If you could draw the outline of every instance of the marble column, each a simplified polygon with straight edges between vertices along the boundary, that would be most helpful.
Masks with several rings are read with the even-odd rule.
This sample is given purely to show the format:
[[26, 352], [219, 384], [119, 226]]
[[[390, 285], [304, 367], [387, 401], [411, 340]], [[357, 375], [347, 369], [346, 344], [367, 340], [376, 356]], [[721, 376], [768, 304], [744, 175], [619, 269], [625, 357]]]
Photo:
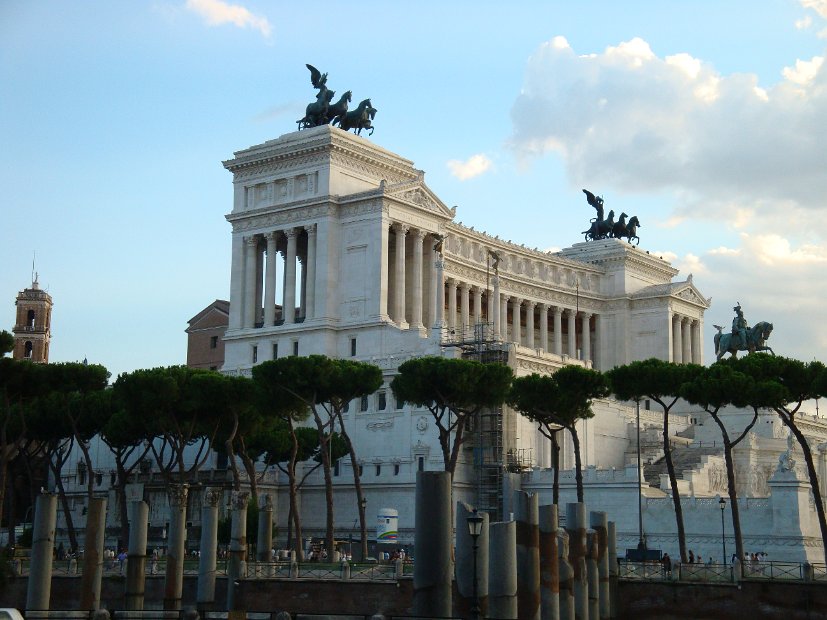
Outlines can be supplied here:
[[540, 531], [539, 541], [540, 549], [541, 603], [541, 617], [545, 620], [559, 620], [559, 576], [558, 553], [558, 505], [552, 504], [538, 507]]
[[272, 496], [268, 494], [259, 496], [263, 500], [263, 504], [259, 512], [258, 518], [257, 543], [257, 561], [265, 563], [272, 562], [273, 526], [273, 509]]
[[509, 620], [518, 618], [518, 608], [517, 554], [516, 541], [517, 537], [515, 521], [491, 523], [489, 529], [489, 580], [488, 617]]
[[233, 611], [237, 609], [235, 591], [237, 582], [243, 575], [246, 564], [247, 543], [246, 538], [246, 521], [249, 492], [233, 492], [232, 509], [231, 535], [227, 571], [227, 595], [226, 602], [228, 611]]
[[425, 617], [450, 617], [452, 612], [452, 591], [453, 573], [452, 558], [453, 538], [451, 494], [451, 476], [450, 472], [432, 471], [417, 472], [416, 483], [415, 512], [415, 556], [413, 583], [413, 615]]
[[603, 320], [601, 314], [594, 314], [594, 351], [593, 368], [600, 370], [603, 370], [603, 361], [601, 353], [602, 343], [602, 334], [603, 328], [602, 324]]
[[557, 355], [562, 355], [562, 314], [563, 310], [559, 306], [554, 308], [553, 317], [554, 322], [553, 327], [553, 352]]
[[437, 293], [438, 289], [437, 278], [437, 263], [442, 260], [440, 256], [432, 247], [433, 236], [428, 243], [429, 248], [427, 254], [428, 258], [428, 315], [427, 320], [429, 325], [433, 326], [436, 324], [437, 308]]
[[30, 565], [30, 570], [27, 582], [27, 588], [26, 611], [48, 611], [50, 607], [50, 602], [57, 508], [57, 496], [48, 493], [44, 493], [37, 496], [35, 507]]
[[460, 310], [461, 322], [460, 326], [463, 334], [463, 339], [465, 339], [469, 333], [473, 335], [473, 329], [470, 328], [470, 285], [466, 282], [462, 282], [460, 285]]
[[585, 557], [587, 552], [586, 543], [586, 507], [584, 503], [567, 503], [566, 528], [569, 538], [569, 560], [573, 568], [573, 583], [575, 618], [588, 618], [588, 592]]
[[502, 317], [501, 319], [502, 306], [500, 299], [499, 280], [498, 276], [494, 276], [493, 281], [493, 295], [489, 305], [492, 306], [493, 326], [494, 335], [495, 339], [504, 339], [502, 333]]
[[457, 281], [452, 278], [448, 278], [447, 283], [448, 306], [447, 315], [447, 326], [449, 330], [456, 330], [457, 303], [456, 305]]
[[687, 364], [692, 362], [691, 323], [691, 319], [685, 317], [681, 320], [682, 326], [682, 362]]
[[539, 319], [540, 323], [540, 349], [544, 352], [549, 352], [548, 343], [548, 305], [544, 303], [540, 305]]
[[406, 265], [405, 246], [405, 236], [408, 231], [409, 227], [402, 224], [397, 223], [392, 226], [395, 232], [395, 278], [394, 289], [395, 293], [394, 306], [394, 319], [401, 328], [407, 328], [407, 324], [405, 316], [405, 269]]
[[145, 572], [147, 552], [147, 530], [149, 519], [149, 505], [143, 501], [134, 501], [128, 503], [129, 517], [129, 534], [127, 570], [125, 593], [125, 609], [130, 610], [143, 610], [144, 606], [145, 580]]
[[501, 328], [502, 339], [507, 342], [509, 341], [508, 322], [508, 302], [510, 298], [507, 295], [503, 294], [501, 298], [501, 309], [500, 313], [501, 319]]
[[678, 315], [672, 315], [672, 344], [673, 358], [671, 361], [675, 363], [682, 363], [682, 339], [681, 320]]
[[514, 506], [517, 531], [517, 570], [518, 592], [518, 617], [522, 620], [540, 620], [540, 556], [538, 500], [538, 496], [517, 490], [514, 494]]
[[592, 511], [590, 514], [590, 527], [595, 531], [597, 538], [597, 555], [599, 579], [599, 616], [601, 619], [606, 618], [610, 618], [611, 614], [610, 605], [610, 582], [609, 569], [610, 561], [615, 559], [610, 557], [608, 551], [608, 517], [606, 512], [600, 511]]
[[436, 295], [434, 321], [433, 327], [439, 331], [445, 326], [444, 315], [445, 291], [444, 278], [444, 259], [438, 253], [435, 262], [436, 268], [435, 291]]
[[90, 498], [87, 513], [87, 521], [85, 532], [83, 571], [81, 579], [79, 609], [85, 611], [94, 611], [100, 607], [101, 587], [104, 561], [103, 556], [106, 527], [106, 512], [107, 498]]
[[511, 298], [512, 304], [512, 324], [513, 328], [511, 340], [518, 345], [522, 345], [521, 324], [521, 311], [522, 299], [515, 297]]
[[257, 289], [256, 282], [258, 250], [258, 240], [256, 236], [250, 236], [244, 238], [246, 250], [245, 273], [245, 282], [244, 293], [245, 309], [243, 327], [248, 328], [254, 328], [256, 321], [257, 305], [256, 293]]
[[275, 320], [276, 278], [277, 232], [270, 232], [265, 234], [266, 246], [265, 292], [264, 305], [264, 327], [273, 327]]
[[219, 488], [205, 488], [203, 495], [201, 514], [201, 528], [199, 568], [197, 591], [197, 605], [199, 609], [207, 610], [211, 608], [215, 601], [216, 566], [217, 561], [218, 506], [223, 495]]
[[534, 327], [534, 312], [536, 304], [532, 301], [526, 301], [526, 346], [530, 348], [535, 348]]
[[482, 288], [479, 286], [473, 286], [474, 296], [474, 302], [473, 300], [474, 310], [473, 314], [474, 320], [474, 325], [478, 325], [482, 323]]
[[572, 309], [567, 309], [568, 331], [568, 356], [572, 358], [577, 358], [576, 351], [576, 311]]
[[700, 320], [693, 320], [691, 324], [692, 352], [692, 363], [697, 364], [702, 364], [703, 362], [702, 354]]
[[290, 228], [285, 231], [287, 239], [287, 247], [285, 261], [285, 275], [284, 300], [284, 320], [285, 324], [291, 324], [295, 322], [296, 292], [297, 239], [298, 235], [298, 229], [294, 228]]
[[411, 319], [411, 327], [418, 330], [424, 328], [423, 319], [423, 251], [424, 239], [427, 233], [421, 229], [417, 229], [413, 233], [412, 237], [413, 241], [413, 257]]
[[591, 336], [590, 327], [591, 313], [583, 312], [581, 319], [581, 344], [582, 348], [581, 355], [581, 359], [586, 360], [591, 360]]
[[170, 486], [168, 491], [169, 507], [169, 524], [164, 597], [163, 606], [165, 610], [180, 610], [182, 602], [183, 570], [185, 555], [186, 529], [186, 513], [188, 490], [188, 484], [175, 484]]
[[305, 265], [306, 286], [305, 301], [305, 321], [316, 317], [315, 303], [316, 295], [316, 278], [317, 230], [316, 223], [305, 227], [307, 235], [307, 255]]

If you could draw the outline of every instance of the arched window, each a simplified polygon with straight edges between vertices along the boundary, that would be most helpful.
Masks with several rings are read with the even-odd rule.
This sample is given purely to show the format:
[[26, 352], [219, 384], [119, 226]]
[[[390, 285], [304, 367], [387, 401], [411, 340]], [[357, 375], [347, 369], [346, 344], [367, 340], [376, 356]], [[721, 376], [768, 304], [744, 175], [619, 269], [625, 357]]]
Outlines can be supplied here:
[[33, 343], [30, 341], [26, 341], [24, 347], [24, 357], [26, 358], [30, 358], [32, 357], [33, 347]]
[[27, 326], [31, 328], [35, 327], [35, 319], [36, 315], [35, 310], [31, 309], [29, 309], [27, 315]]

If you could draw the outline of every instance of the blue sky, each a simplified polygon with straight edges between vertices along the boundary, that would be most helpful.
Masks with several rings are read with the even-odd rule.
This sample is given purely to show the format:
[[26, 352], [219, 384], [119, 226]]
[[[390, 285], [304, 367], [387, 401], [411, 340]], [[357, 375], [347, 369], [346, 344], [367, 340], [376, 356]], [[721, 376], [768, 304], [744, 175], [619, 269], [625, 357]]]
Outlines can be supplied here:
[[824, 219], [827, 206], [827, 69], [822, 64], [827, 44], [827, 0], [648, 2], [321, 2], [313, 3], [209, 0], [45, 2], [0, 0], [0, 295], [0, 327], [13, 328], [15, 294], [30, 284], [33, 255], [41, 284], [54, 296], [52, 359], [99, 361], [113, 372], [185, 362], [185, 322], [214, 299], [229, 295], [231, 177], [220, 164], [235, 151], [291, 131], [314, 95], [305, 62], [329, 73], [328, 86], [340, 92], [351, 89], [356, 102], [368, 96], [378, 110], [372, 141], [411, 160], [426, 173], [426, 181], [464, 224], [540, 249], [562, 248], [579, 241], [593, 212], [579, 191], [584, 187], [604, 196], [607, 208], [639, 215], [641, 247], [672, 260], [713, 301], [705, 323], [706, 360], [711, 360], [712, 323], [729, 324], [735, 302], [740, 301], [751, 324], [766, 319], [776, 324], [770, 344], [785, 356], [826, 360]]

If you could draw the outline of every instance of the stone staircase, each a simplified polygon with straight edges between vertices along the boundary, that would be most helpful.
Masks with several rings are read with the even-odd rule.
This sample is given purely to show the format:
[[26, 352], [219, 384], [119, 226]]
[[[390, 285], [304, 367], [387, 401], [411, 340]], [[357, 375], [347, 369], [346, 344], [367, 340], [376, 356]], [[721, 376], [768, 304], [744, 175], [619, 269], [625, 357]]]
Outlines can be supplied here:
[[[685, 470], [697, 469], [701, 463], [704, 456], [711, 455], [720, 455], [722, 449], [719, 447], [693, 447], [690, 445], [679, 445], [673, 444], [671, 452], [673, 463], [677, 478], [681, 479]], [[644, 477], [646, 482], [653, 487], [660, 488], [660, 474], [667, 475], [667, 469], [665, 457], [661, 458], [650, 464], [644, 466]]]

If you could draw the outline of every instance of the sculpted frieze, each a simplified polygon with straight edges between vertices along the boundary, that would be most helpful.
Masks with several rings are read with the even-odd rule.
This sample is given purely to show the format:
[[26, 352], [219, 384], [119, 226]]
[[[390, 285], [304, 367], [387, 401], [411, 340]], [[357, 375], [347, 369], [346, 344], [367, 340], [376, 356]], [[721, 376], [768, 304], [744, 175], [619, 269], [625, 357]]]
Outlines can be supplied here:
[[294, 208], [256, 215], [247, 216], [242, 219], [231, 219], [234, 232], [264, 229], [275, 229], [299, 222], [309, 222], [332, 215], [335, 211], [335, 205], [328, 203], [299, 208]]
[[349, 218], [382, 212], [384, 207], [382, 199], [375, 199], [345, 206], [339, 210], [343, 218]]

